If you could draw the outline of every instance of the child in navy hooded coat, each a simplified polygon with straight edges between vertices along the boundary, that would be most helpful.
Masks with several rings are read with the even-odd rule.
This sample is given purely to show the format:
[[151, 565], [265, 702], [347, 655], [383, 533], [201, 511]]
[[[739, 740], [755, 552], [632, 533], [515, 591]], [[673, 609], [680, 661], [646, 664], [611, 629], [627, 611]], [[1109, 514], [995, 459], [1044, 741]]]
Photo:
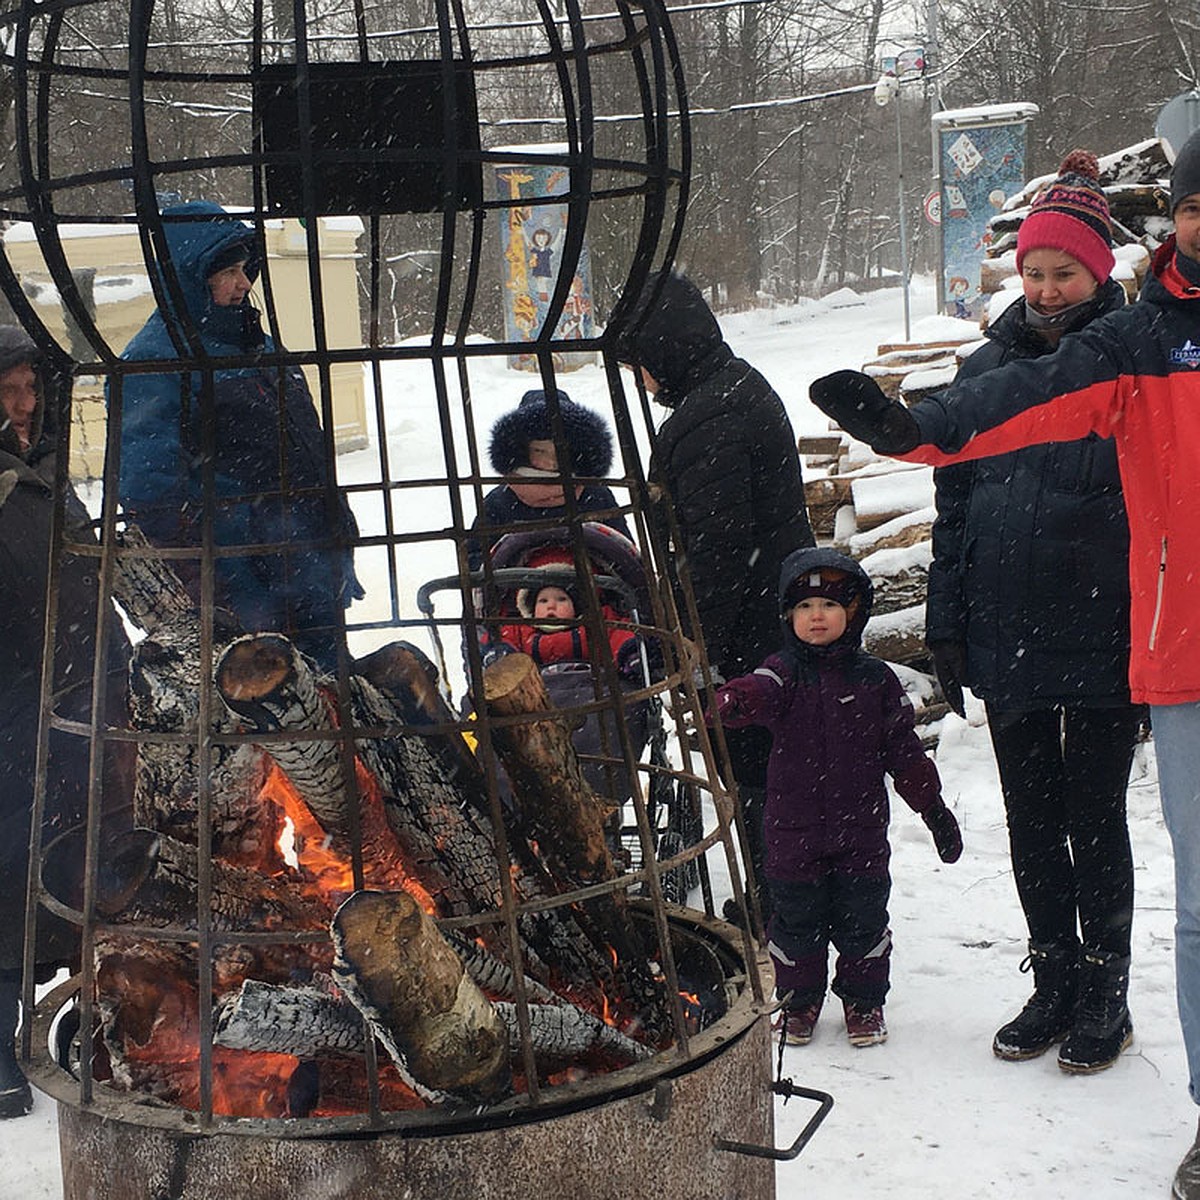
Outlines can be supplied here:
[[784, 620], [784, 646], [752, 672], [717, 688], [717, 710], [724, 726], [764, 725], [772, 734], [764, 824], [765, 870], [773, 904], [769, 933], [778, 996], [788, 999], [781, 1021], [790, 1044], [808, 1043], [825, 997], [829, 943], [839, 951], [831, 990], [843, 1000], [848, 1037], [857, 1046], [876, 1044], [887, 1038], [882, 1008], [888, 988], [891, 939], [887, 907], [890, 891], [889, 801], [885, 778], [928, 825], [943, 862], [956, 862], [963, 848], [956, 820], [942, 800], [939, 775], [916, 735], [912, 708], [894, 672], [860, 647], [873, 596], [870, 579], [856, 562], [826, 548], [793, 551], [780, 570], [779, 601]]

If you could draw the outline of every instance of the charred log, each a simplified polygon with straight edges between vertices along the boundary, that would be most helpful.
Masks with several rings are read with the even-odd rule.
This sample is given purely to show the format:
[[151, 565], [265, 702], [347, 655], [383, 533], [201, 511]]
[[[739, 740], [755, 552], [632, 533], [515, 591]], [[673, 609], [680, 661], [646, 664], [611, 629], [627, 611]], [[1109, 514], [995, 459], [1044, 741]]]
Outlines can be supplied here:
[[357, 892], [339, 907], [332, 924], [335, 982], [360, 1011], [401, 1072], [409, 1076], [417, 1090], [433, 1101], [485, 1101], [498, 1099], [511, 1087], [507, 1032], [490, 1003], [469, 977], [458, 957], [414, 899], [405, 892]]
[[[472, 771], [448, 779], [435, 748], [440, 736], [409, 733], [395, 702], [363, 678], [350, 677], [352, 707], [356, 724], [365, 729], [379, 728], [385, 737], [360, 737], [356, 745], [363, 760], [383, 788], [386, 818], [441, 916], [457, 916], [498, 909], [501, 903], [495, 834], [479, 791], [482, 783]], [[580, 928], [577, 915], [563, 908], [522, 915], [519, 919], [527, 970], [546, 984], [557, 978], [584, 990], [591, 989], [595, 1002], [617, 990], [609, 959]], [[555, 895], [556, 887], [527, 845], [516, 839], [509, 846], [513, 887], [518, 901], [534, 901]], [[478, 931], [494, 954], [507, 959], [507, 952], [494, 927]]]
[[[130, 662], [130, 725], [137, 731], [186, 735], [187, 741], [139, 742], [135, 772], [134, 824], [195, 842], [199, 784], [199, 707], [200, 647], [194, 626], [165, 627], [136, 646]], [[273, 837], [275, 822], [270, 808], [260, 796], [268, 767], [257, 748], [247, 745], [214, 745], [208, 757], [214, 852], [235, 861], [256, 861], [267, 850], [263, 837]], [[214, 732], [228, 731], [228, 727], [218, 723]]]
[[[115, 860], [105, 877], [114, 892], [137, 881], [118, 916], [124, 923], [157, 926], [171, 924], [194, 925], [199, 893], [199, 861], [197, 847], [160, 834], [148, 841], [143, 830], [137, 830], [114, 841]], [[329, 914], [321, 903], [305, 898], [296, 887], [275, 876], [214, 860], [210, 863], [212, 900], [209, 919], [215, 930], [264, 929], [315, 930], [325, 927]]]
[[268, 984], [258, 980], [247, 980], [238, 990], [222, 997], [214, 1011], [214, 1044], [236, 1049], [292, 1054], [300, 1058], [311, 1058], [327, 1053], [362, 1055], [366, 1049], [363, 1016], [349, 1001], [315, 987], [296, 987]]
[[[154, 553], [148, 540], [136, 525], [130, 524], [118, 536], [118, 545], [130, 553], [117, 554], [113, 582], [113, 595], [132, 622], [151, 636], [163, 628], [171, 629], [184, 625], [199, 629], [199, 614], [195, 604], [169, 563]], [[150, 551], [144, 557], [136, 551]]]
[[[566, 721], [555, 712], [534, 661], [525, 654], [507, 654], [484, 672], [485, 704], [492, 717], [543, 714], [541, 719], [493, 727], [493, 738], [514, 788], [514, 799], [554, 876], [567, 888], [615, 879], [616, 871], [604, 835], [605, 806], [592, 791], [582, 773]], [[648, 963], [648, 955], [635, 926], [631, 922], [624, 892], [613, 892], [588, 901], [581, 906], [590, 918], [590, 931], [616, 954], [622, 995], [634, 1003], [636, 1018], [653, 1040], [665, 1034], [668, 1027], [666, 998]]]
[[287, 639], [275, 634], [251, 634], [233, 641], [223, 652], [216, 666], [216, 687], [232, 716], [256, 732], [297, 731], [327, 731], [329, 736], [270, 742], [266, 747], [340, 853], [350, 854], [351, 809], [358, 803], [353, 782], [347, 779], [347, 770], [326, 702], [321, 695], [310, 668]]
[[[290, 987], [249, 980], [236, 992], [223, 997], [214, 1012], [214, 1044], [233, 1049], [290, 1054], [302, 1059], [313, 1059], [328, 1054], [359, 1056], [366, 1052], [363, 1016], [351, 1002], [314, 987]], [[535, 1003], [529, 1005], [530, 1043], [540, 1068], [548, 1069], [596, 1051], [629, 1064], [651, 1057], [653, 1050], [630, 1039], [595, 1016], [557, 999], [555, 1003]], [[505, 1001], [493, 1005], [507, 1031], [510, 1045], [519, 1045], [520, 1035], [515, 1004]]]

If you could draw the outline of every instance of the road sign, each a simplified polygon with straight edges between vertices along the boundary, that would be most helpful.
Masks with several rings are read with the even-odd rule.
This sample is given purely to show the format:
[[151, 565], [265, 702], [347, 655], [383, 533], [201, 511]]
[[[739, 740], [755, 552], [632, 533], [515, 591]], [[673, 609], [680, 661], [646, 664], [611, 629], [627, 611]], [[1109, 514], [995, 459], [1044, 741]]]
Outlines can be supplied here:
[[1165, 143], [1168, 156], [1172, 162], [1188, 137], [1200, 127], [1200, 90], [1193, 90], [1176, 96], [1161, 109], [1155, 124], [1155, 133]]
[[923, 207], [925, 219], [932, 225], [941, 225], [941, 191], [932, 191], [924, 198]]

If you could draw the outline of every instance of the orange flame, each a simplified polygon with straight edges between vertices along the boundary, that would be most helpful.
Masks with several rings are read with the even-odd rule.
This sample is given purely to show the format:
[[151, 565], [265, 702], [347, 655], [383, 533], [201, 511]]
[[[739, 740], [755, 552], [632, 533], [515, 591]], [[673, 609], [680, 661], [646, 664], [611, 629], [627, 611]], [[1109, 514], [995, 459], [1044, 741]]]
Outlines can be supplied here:
[[[306, 894], [318, 896], [333, 908], [355, 889], [351, 858], [338, 850], [281, 768], [272, 764], [261, 794], [279, 809], [287, 823], [277, 846], [286, 861], [296, 864]], [[356, 780], [361, 801], [360, 815], [365, 864], [365, 886], [377, 889], [403, 889], [413, 896], [427, 913], [436, 914], [437, 908], [434, 899], [405, 864], [387, 825], [380, 788], [373, 774], [356, 758]]]

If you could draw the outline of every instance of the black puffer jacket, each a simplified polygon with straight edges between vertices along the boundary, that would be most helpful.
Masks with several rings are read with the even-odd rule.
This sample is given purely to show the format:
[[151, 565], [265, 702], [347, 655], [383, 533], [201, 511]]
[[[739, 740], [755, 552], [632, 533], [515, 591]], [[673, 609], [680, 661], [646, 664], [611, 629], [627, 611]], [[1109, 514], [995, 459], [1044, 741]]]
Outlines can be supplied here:
[[644, 367], [661, 386], [656, 400], [674, 410], [656, 433], [649, 478], [663, 487], [674, 508], [682, 544], [675, 546], [676, 563], [687, 562], [709, 660], [728, 677], [748, 672], [778, 645], [779, 618], [775, 592], [781, 563], [791, 551], [814, 544], [806, 508], [796, 439], [782, 402], [763, 376], [726, 346], [716, 319], [698, 290], [684, 276], [668, 275], [656, 303], [651, 306], [658, 277], [650, 279], [628, 329], [619, 340], [617, 353], [621, 361]]
[[[47, 579], [54, 498], [54, 464], [47, 439], [23, 454], [0, 444], [0, 895], [0, 971], [18, 970], [21, 966], [24, 902], [38, 730]], [[97, 605], [97, 558], [66, 554], [59, 574], [55, 656], [55, 684], [60, 696], [58, 710], [63, 716], [87, 720], [94, 658]], [[87, 808], [88, 740], [54, 730], [50, 742], [43, 844], [78, 823]], [[68, 925], [41, 914], [36, 962], [49, 968], [74, 957], [75, 938]], [[0, 326], [0, 373], [19, 362], [38, 361], [34, 345], [22, 334], [25, 350], [13, 357], [13, 329]], [[115, 686], [120, 684], [127, 646], [113, 612], [110, 633]], [[72, 492], [67, 492], [67, 517], [73, 529], [87, 522], [87, 512]], [[44, 400], [39, 377], [39, 409], [33, 428], [41, 429]], [[111, 707], [107, 719], [120, 723], [121, 708]]]
[[[934, 471], [938, 515], [933, 528], [934, 561], [930, 569], [926, 623], [927, 641], [955, 640], [966, 644], [968, 685], [976, 695], [999, 709], [1021, 709], [1060, 703], [1098, 705], [1127, 704], [1129, 639], [1128, 530], [1114, 442], [1092, 435], [1079, 441], [1045, 444]], [[1010, 361], [1051, 354], [1053, 348], [1025, 322], [1023, 298], [1009, 307], [988, 331], [989, 342], [965, 360], [957, 379], [975, 378]], [[1121, 286], [1110, 279], [1070, 331], [1125, 303]]]

